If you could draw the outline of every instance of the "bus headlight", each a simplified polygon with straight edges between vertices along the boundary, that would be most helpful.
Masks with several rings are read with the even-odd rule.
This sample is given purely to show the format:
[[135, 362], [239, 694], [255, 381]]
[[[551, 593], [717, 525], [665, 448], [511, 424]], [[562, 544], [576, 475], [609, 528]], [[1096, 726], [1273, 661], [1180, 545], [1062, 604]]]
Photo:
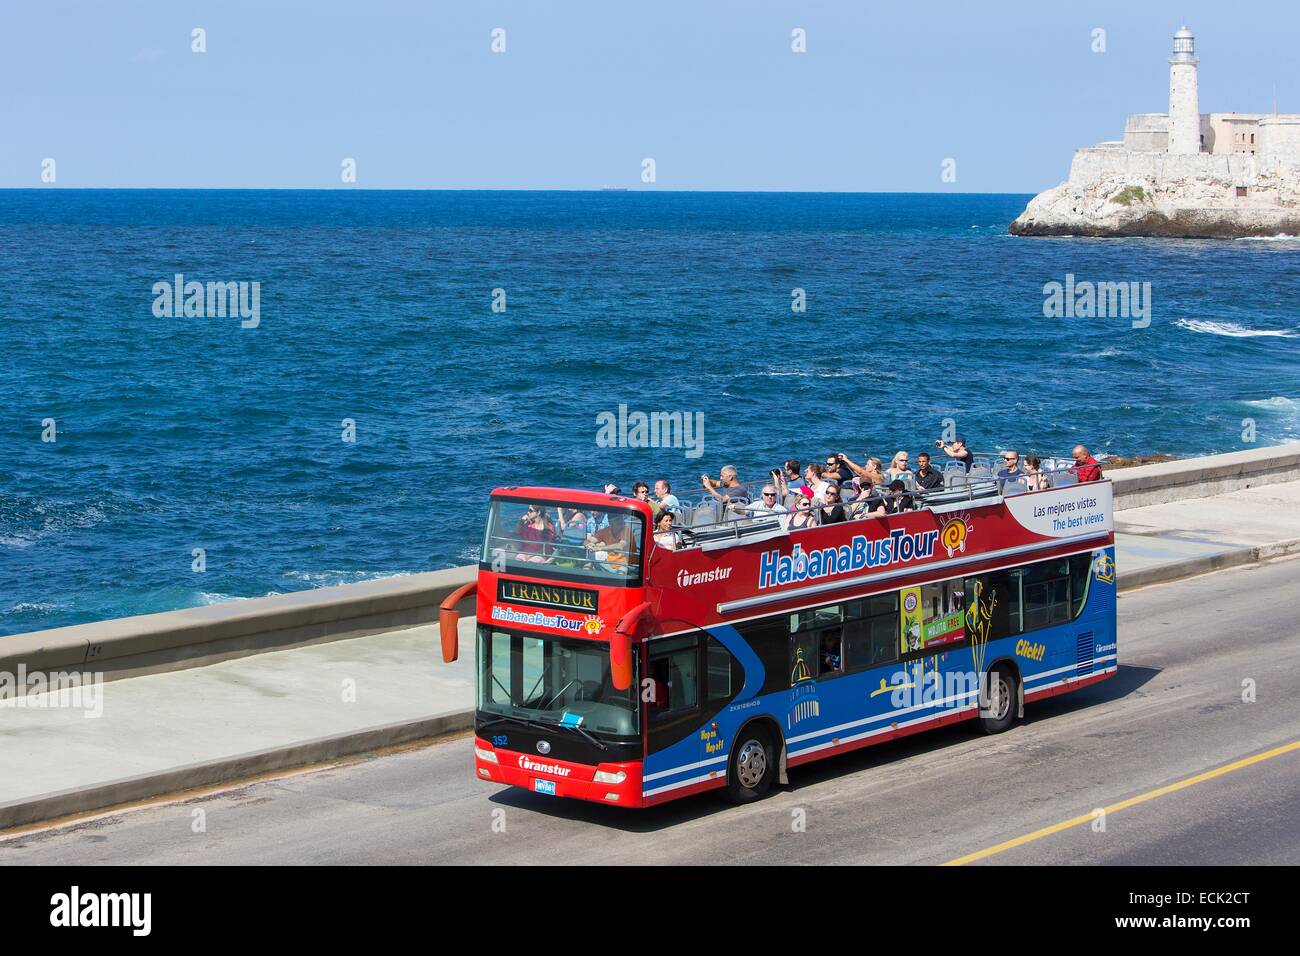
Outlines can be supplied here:
[[601, 770], [596, 770], [593, 781], [597, 783], [614, 784], [622, 784], [627, 778], [627, 773], [621, 770], [613, 773]]
[[477, 757], [485, 762], [497, 764], [498, 760], [496, 753], [490, 750], [486, 750], [479, 747], [475, 746], [474, 750]]

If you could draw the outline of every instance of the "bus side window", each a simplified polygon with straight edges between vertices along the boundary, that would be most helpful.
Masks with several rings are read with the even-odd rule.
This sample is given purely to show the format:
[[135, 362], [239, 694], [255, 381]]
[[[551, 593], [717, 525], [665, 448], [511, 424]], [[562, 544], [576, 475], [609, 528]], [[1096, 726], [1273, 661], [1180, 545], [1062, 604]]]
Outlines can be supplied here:
[[669, 641], [664, 647], [655, 649], [650, 658], [649, 677], [652, 689], [652, 699], [646, 704], [654, 719], [695, 708], [699, 702], [699, 648], [695, 636]]
[[706, 645], [706, 699], [711, 702], [725, 702], [730, 700], [735, 690], [743, 685], [743, 678], [738, 664], [726, 647], [710, 635]]
[[844, 629], [841, 625], [822, 629], [817, 632], [818, 679], [834, 677], [844, 673], [844, 652], [843, 641]]
[[766, 694], [790, 688], [790, 639], [789, 614], [737, 624], [734, 628], [755, 653], [763, 670], [763, 685], [758, 694]]
[[793, 686], [808, 680], [815, 679], [818, 674], [818, 650], [817, 631], [805, 630], [792, 635], [790, 642], [789, 686]]
[[[964, 622], [967, 639], [982, 641], [993, 640], [1022, 632], [1021, 605], [1021, 575], [1012, 575], [1009, 571], [1003, 570], [965, 579], [965, 609]], [[1023, 584], [1028, 592], [1029, 583], [1026, 579]]]
[[846, 670], [852, 672], [895, 661], [899, 658], [899, 631], [900, 627], [897, 594], [872, 598], [870, 603], [864, 602], [864, 611], [869, 612], [870, 616], [848, 623], [845, 628], [844, 649]]
[[1093, 556], [1087, 553], [1071, 556], [1070, 561], [1071, 591], [1071, 619], [1078, 617], [1086, 600], [1092, 576]]

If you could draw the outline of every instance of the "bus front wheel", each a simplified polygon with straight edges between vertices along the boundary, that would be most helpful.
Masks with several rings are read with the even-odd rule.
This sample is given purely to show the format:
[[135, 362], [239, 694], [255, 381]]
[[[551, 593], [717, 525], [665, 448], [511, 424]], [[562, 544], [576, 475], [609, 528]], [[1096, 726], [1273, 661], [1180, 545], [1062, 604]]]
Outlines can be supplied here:
[[1015, 719], [1017, 692], [1017, 679], [1010, 667], [999, 665], [991, 670], [988, 675], [984, 704], [980, 712], [980, 725], [984, 733], [990, 734], [1000, 733], [1010, 728]]
[[756, 801], [766, 795], [770, 789], [777, 773], [777, 757], [776, 748], [762, 728], [748, 728], [738, 737], [729, 759], [727, 795], [733, 802], [744, 803]]

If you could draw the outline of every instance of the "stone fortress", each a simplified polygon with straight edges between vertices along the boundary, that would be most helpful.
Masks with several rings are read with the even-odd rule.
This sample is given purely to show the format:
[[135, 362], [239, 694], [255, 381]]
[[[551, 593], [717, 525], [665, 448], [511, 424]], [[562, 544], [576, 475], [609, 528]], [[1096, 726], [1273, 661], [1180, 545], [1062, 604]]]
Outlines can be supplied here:
[[1193, 34], [1184, 26], [1175, 33], [1170, 65], [1169, 113], [1129, 115], [1122, 141], [1110, 141], [1076, 151], [1067, 182], [1036, 196], [1009, 229], [1015, 235], [1224, 237], [1300, 235], [1300, 114], [1203, 113], [1199, 112], [1198, 67]]

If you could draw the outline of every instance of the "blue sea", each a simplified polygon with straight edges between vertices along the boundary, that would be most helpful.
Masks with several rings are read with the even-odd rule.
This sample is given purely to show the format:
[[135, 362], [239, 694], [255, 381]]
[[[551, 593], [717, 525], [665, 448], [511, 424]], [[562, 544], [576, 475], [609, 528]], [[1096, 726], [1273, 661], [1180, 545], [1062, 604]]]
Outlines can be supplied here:
[[[103, 191], [0, 191], [0, 635], [468, 564], [477, 553], [490, 488], [510, 484], [598, 485], [668, 477], [683, 492], [727, 462], [754, 479], [785, 458], [921, 451], [951, 418], [975, 448], [1063, 454], [1078, 440], [1097, 452], [1196, 455], [1300, 438], [1300, 241], [1013, 239], [1006, 231], [1029, 195], [589, 192]], [[1150, 282], [1150, 325], [1139, 329], [1127, 318], [1044, 317], [1045, 283]], [[597, 417], [627, 409], [705, 414], [703, 455], [680, 448], [601, 447]], [[259, 283], [259, 318], [156, 316], [154, 285], [184, 280]], [[804, 289], [806, 312], [793, 312], [794, 290]]]

